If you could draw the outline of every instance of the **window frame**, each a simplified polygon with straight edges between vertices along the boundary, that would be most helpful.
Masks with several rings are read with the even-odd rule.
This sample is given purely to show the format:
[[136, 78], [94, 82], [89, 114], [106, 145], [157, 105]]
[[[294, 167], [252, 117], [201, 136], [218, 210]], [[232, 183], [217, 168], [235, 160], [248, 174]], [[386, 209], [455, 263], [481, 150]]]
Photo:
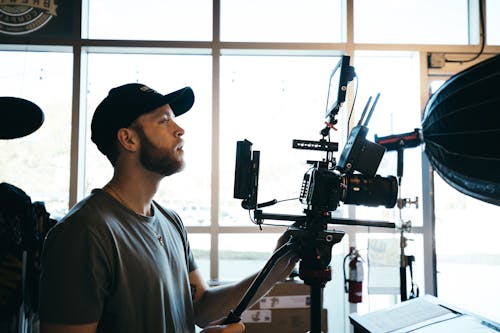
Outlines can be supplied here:
[[[217, 280], [219, 268], [219, 235], [234, 233], [256, 233], [255, 226], [219, 226], [219, 194], [218, 190], [219, 178], [219, 116], [220, 88], [219, 75], [221, 54], [225, 53], [257, 52], [288, 55], [299, 54], [309, 55], [319, 52], [344, 53], [352, 56], [357, 50], [378, 51], [414, 51], [420, 53], [420, 94], [422, 111], [429, 96], [427, 87], [429, 78], [435, 71], [428, 68], [427, 60], [430, 53], [449, 53], [464, 54], [469, 57], [477, 52], [479, 48], [478, 28], [479, 20], [470, 20], [471, 41], [470, 45], [424, 45], [402, 44], [359, 44], [354, 42], [353, 0], [343, 0], [344, 15], [343, 34], [344, 38], [342, 43], [267, 43], [245, 42], [220, 42], [220, 0], [213, 0], [213, 41], [159, 41], [137, 40], [100, 40], [88, 39], [81, 33], [86, 31], [87, 23], [83, 20], [74, 23], [78, 26], [77, 33], [78, 37], [63, 40], [47, 38], [33, 40], [29, 39], [11, 39], [8, 44], [0, 44], [0, 51], [8, 50], [49, 52], [62, 49], [73, 53], [73, 87], [70, 166], [69, 208], [84, 197], [85, 158], [86, 124], [85, 114], [86, 107], [84, 98], [86, 83], [87, 56], [89, 52], [148, 52], [153, 53], [168, 50], [182, 54], [192, 54], [198, 52], [209, 52], [212, 57], [212, 141], [211, 184], [211, 209], [210, 216], [211, 222], [209, 226], [187, 226], [189, 233], [209, 234], [210, 241], [210, 280]], [[434, 244], [433, 187], [433, 178], [430, 166], [424, 155], [422, 164], [423, 186], [423, 226], [412, 231], [424, 235], [424, 258], [425, 288], [424, 293], [436, 295], [436, 268]], [[345, 226], [345, 232], [354, 243], [358, 231], [356, 227]], [[500, 47], [485, 44], [484, 54], [500, 54]], [[280, 235], [283, 227], [266, 227], [262, 232]], [[459, 64], [452, 64], [441, 70], [451, 72], [458, 72], [461, 68]], [[86, 11], [86, 0], [83, 0], [77, 17], [81, 18]], [[347, 217], [355, 217], [355, 209], [347, 209]], [[472, 4], [478, 0], [470, 0]], [[355, 64], [355, 56], [351, 60]]]

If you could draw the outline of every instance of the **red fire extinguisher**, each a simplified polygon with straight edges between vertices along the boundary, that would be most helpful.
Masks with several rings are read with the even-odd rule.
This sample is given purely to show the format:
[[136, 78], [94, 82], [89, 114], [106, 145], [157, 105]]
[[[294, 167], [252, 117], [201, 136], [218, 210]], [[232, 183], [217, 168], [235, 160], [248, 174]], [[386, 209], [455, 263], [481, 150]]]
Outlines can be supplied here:
[[[357, 249], [351, 246], [349, 254], [345, 256], [344, 261], [344, 270], [345, 290], [348, 294], [348, 301], [351, 303], [362, 303], [362, 285], [364, 273], [363, 268], [363, 260]], [[348, 269], [348, 278], [345, 273], [346, 262], [349, 258]]]

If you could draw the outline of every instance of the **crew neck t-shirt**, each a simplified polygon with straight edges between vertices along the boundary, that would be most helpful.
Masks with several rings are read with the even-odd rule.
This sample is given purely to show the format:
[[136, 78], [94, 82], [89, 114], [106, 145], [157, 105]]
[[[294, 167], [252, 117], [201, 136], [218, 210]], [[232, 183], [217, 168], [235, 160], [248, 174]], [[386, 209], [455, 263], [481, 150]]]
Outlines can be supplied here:
[[44, 242], [41, 263], [39, 313], [41, 322], [65, 324], [81, 324], [99, 322], [97, 332], [125, 332], [186, 333], [195, 332], [192, 300], [188, 274], [197, 268], [182, 222], [176, 213], [153, 202], [152, 217], [139, 215], [124, 206], [103, 190], [93, 190], [89, 196], [73, 207], [67, 215], [50, 230]]

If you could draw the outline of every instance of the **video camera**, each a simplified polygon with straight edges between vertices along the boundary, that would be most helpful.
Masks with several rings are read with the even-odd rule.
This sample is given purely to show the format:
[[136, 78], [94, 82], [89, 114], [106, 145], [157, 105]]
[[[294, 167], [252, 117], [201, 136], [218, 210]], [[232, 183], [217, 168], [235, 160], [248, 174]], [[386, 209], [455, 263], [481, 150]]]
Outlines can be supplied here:
[[321, 332], [321, 290], [331, 278], [331, 248], [343, 238], [344, 232], [326, 228], [329, 223], [352, 225], [361, 225], [394, 228], [394, 223], [374, 221], [362, 221], [336, 218], [331, 218], [331, 211], [336, 210], [340, 203], [371, 206], [383, 205], [389, 209], [395, 206], [398, 194], [398, 183], [396, 177], [375, 175], [385, 150], [384, 146], [365, 140], [368, 130], [366, 126], [379, 97], [377, 96], [365, 120], [371, 101], [370, 97], [359, 123], [351, 132], [337, 164], [333, 154], [338, 151], [338, 143], [329, 142], [329, 130], [338, 122], [335, 118], [345, 100], [348, 83], [355, 77], [354, 68], [349, 65], [350, 56], [342, 56], [330, 76], [326, 115], [327, 120], [326, 127], [320, 131], [322, 139], [318, 141], [293, 140], [293, 148], [300, 149], [326, 151], [326, 158], [321, 161], [307, 161], [313, 166], [305, 173], [301, 186], [299, 200], [305, 206], [303, 215], [264, 214], [260, 208], [276, 204], [277, 200], [261, 203], [257, 202], [260, 151], [252, 151], [252, 143], [246, 139], [237, 142], [234, 191], [234, 198], [242, 199], [242, 207], [249, 210], [254, 210], [254, 218], [260, 226], [264, 219], [283, 220], [296, 222], [287, 229], [291, 236], [288, 242], [275, 251], [264, 267], [259, 273], [235, 310], [230, 312], [224, 323], [237, 322], [260, 286], [279, 259], [291, 251], [300, 257], [299, 276], [310, 288], [311, 333]]
[[[348, 83], [355, 77], [354, 68], [349, 65], [350, 56], [342, 56], [330, 76], [326, 110], [327, 125], [320, 133], [323, 137], [320, 141], [293, 140], [293, 149], [317, 150], [326, 152], [326, 158], [321, 161], [308, 161], [312, 166], [304, 175], [300, 190], [300, 202], [305, 206], [304, 211], [308, 216], [324, 216], [337, 209], [340, 203], [370, 206], [384, 206], [389, 209], [395, 206], [398, 194], [398, 185], [396, 177], [392, 176], [384, 177], [375, 174], [386, 150], [384, 146], [368, 141], [366, 137], [368, 130], [367, 125], [380, 95], [378, 94], [370, 109], [371, 96], [366, 105], [358, 125], [352, 129], [346, 144], [337, 163], [332, 154], [338, 151], [338, 143], [327, 141], [329, 129], [338, 122], [335, 118], [345, 100]], [[276, 200], [263, 203], [257, 203], [260, 151], [252, 151], [252, 142], [246, 140], [237, 142], [234, 191], [234, 198], [243, 199], [242, 207], [246, 209], [257, 209], [275, 204]]]

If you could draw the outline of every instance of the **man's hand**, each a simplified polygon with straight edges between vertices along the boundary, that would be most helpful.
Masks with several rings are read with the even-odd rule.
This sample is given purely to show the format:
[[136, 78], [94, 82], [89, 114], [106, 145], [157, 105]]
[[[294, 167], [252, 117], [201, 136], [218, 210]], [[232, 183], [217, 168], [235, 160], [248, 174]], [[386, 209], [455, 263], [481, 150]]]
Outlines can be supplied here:
[[244, 324], [240, 321], [239, 322], [225, 325], [220, 324], [225, 320], [223, 319], [220, 320], [211, 324], [203, 329], [200, 333], [240, 333], [244, 332], [245, 328]]

